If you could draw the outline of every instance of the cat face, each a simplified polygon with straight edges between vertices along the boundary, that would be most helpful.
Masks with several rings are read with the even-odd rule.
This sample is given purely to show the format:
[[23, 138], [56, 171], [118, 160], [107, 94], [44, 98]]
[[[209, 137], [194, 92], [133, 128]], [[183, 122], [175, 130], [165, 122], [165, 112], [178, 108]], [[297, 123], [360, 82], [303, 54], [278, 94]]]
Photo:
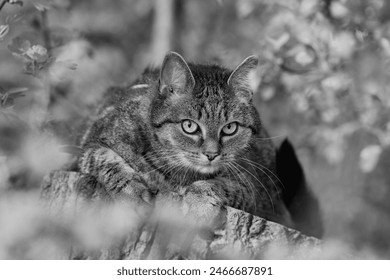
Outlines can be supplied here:
[[188, 65], [178, 54], [172, 53], [167, 55], [162, 66], [159, 91], [152, 105], [152, 122], [156, 147], [167, 162], [167, 166], [176, 170], [195, 172], [205, 175], [213, 175], [224, 169], [234, 168], [234, 161], [247, 151], [260, 122], [257, 112], [251, 103], [252, 90], [249, 83], [249, 76], [250, 70], [255, 69], [258, 60], [251, 56], [241, 64], [232, 72], [216, 66], [210, 66]]

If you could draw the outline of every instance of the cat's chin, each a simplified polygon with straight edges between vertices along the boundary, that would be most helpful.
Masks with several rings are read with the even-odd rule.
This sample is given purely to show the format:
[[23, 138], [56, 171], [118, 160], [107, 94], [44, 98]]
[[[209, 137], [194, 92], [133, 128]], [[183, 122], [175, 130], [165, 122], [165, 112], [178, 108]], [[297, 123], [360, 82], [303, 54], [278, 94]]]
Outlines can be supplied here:
[[215, 166], [209, 165], [206, 166], [202, 165], [197, 165], [195, 168], [197, 172], [198, 172], [205, 175], [210, 175], [215, 174], [219, 172], [219, 168]]

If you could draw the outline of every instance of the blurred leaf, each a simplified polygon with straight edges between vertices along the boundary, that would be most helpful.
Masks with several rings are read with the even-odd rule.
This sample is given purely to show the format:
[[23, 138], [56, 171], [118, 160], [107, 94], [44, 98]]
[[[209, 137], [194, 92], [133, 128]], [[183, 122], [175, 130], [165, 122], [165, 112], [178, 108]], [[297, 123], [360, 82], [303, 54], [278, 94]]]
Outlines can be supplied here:
[[0, 88], [0, 107], [5, 108], [6, 108], [10, 107], [14, 105], [15, 99], [25, 96], [23, 93], [24, 92], [28, 90], [27, 88], [13, 88], [7, 91], [6, 91], [2, 88]]
[[7, 17], [5, 21], [8, 24], [13, 24], [21, 20], [24, 16], [24, 14], [22, 13], [18, 13], [8, 16]]
[[42, 12], [46, 10], [48, 10], [52, 8], [67, 8], [69, 7], [71, 2], [68, 0], [33, 0], [32, 2], [36, 9]]
[[383, 50], [388, 57], [390, 57], [390, 44], [389, 40], [385, 38], [381, 38], [380, 41], [381, 46]]
[[334, 1], [331, 3], [330, 10], [330, 11], [333, 17], [336, 18], [342, 18], [346, 17], [349, 13], [349, 11], [347, 7], [339, 1]]
[[51, 0], [33, 0], [32, 3], [35, 7], [38, 10], [42, 12], [50, 9], [53, 3], [53, 1]]
[[350, 58], [356, 48], [356, 41], [354, 37], [350, 32], [347, 32], [343, 31], [345, 32], [340, 32], [333, 35], [329, 45], [331, 54], [339, 58]]
[[276, 39], [271, 37], [272, 36], [267, 36], [267, 41], [271, 44], [275, 51], [279, 51], [290, 39], [290, 34], [286, 32], [277, 38]]
[[8, 3], [11, 4], [22, 6], [23, 6], [24, 2], [23, 4], [23, 1], [19, 0], [9, 0]]
[[55, 62], [56, 58], [54, 57], [48, 57], [46, 61], [38, 62], [34, 60], [26, 61], [24, 65], [24, 73], [27, 74], [31, 75], [35, 77], [38, 77], [41, 71], [46, 70], [48, 70], [51, 65]]
[[303, 74], [315, 68], [317, 60], [317, 55], [315, 51], [311, 46], [307, 45], [300, 44], [290, 49], [284, 53], [283, 58], [282, 68], [290, 72]]
[[275, 88], [271, 87], [267, 87], [261, 90], [261, 96], [264, 101], [267, 101], [271, 99], [275, 96]]
[[0, 41], [3, 40], [8, 33], [10, 28], [9, 27], [8, 23], [7, 25], [0, 25]]
[[23, 39], [19, 37], [16, 37], [12, 39], [11, 44], [8, 45], [8, 48], [12, 53], [23, 56], [31, 46], [31, 45], [30, 41]]
[[362, 149], [360, 153], [360, 160], [359, 165], [361, 170], [366, 173], [373, 171], [377, 164], [380, 156], [382, 152], [382, 147], [377, 145], [369, 145]]
[[343, 90], [347, 90], [350, 85], [350, 82], [348, 76], [347, 76], [341, 72], [336, 72], [334, 73], [328, 77], [324, 77], [320, 84], [324, 90], [331, 91], [334, 93]]
[[300, 11], [304, 16], [308, 16], [315, 13], [318, 9], [319, 7], [319, 3], [318, 1], [306, 0], [302, 0], [301, 4], [300, 5]]
[[244, 18], [251, 14], [254, 10], [256, 7], [256, 3], [251, 1], [237, 1], [236, 4], [237, 10], [239, 17], [240, 18]]
[[14, 88], [12, 89], [11, 89], [7, 92], [8, 98], [6, 99], [11, 100], [12, 100], [13, 103], [15, 99], [25, 96], [24, 92], [28, 90], [28, 88]]
[[81, 147], [72, 145], [61, 146], [60, 150], [66, 153], [77, 156], [83, 155], [82, 154], [84, 150]]
[[26, 87], [22, 88], [12, 88], [6, 92], [10, 95], [14, 95], [12, 96], [19, 94], [28, 90], [28, 88], [24, 88]]
[[25, 55], [32, 60], [36, 61], [38, 63], [43, 63], [47, 61], [49, 57], [47, 50], [47, 49], [40, 45], [35, 45], [31, 47], [26, 51]]

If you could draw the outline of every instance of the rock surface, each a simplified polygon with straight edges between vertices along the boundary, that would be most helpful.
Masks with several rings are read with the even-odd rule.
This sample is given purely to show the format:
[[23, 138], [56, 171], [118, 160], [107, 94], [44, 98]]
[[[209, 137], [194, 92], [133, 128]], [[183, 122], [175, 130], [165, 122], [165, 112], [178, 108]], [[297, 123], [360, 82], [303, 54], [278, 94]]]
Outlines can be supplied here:
[[[126, 228], [127, 232], [121, 235], [107, 245], [94, 250], [86, 250], [84, 244], [73, 242], [72, 249], [69, 257], [73, 259], [214, 259], [300, 259], [317, 258], [321, 251], [322, 244], [318, 239], [306, 236], [299, 232], [242, 211], [228, 207], [216, 208], [212, 218], [213, 222], [209, 224], [195, 222], [185, 204], [185, 198], [176, 192], [157, 196], [153, 209], [147, 213], [140, 211], [127, 215], [134, 218], [137, 222]], [[64, 213], [72, 213], [76, 216], [84, 213], [87, 205], [97, 202], [101, 203], [105, 201], [106, 194], [100, 184], [80, 184], [86, 180], [91, 181], [91, 178], [76, 172], [56, 171], [46, 177], [42, 187], [42, 198], [53, 216], [64, 216]], [[106, 225], [107, 229], [113, 226]], [[123, 219], [122, 215], [118, 220]]]

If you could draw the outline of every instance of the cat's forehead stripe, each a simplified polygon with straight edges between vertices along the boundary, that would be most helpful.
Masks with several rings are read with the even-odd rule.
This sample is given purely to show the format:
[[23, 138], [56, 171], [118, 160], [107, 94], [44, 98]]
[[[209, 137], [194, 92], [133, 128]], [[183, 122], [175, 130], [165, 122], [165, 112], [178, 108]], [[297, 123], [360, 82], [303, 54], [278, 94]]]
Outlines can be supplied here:
[[226, 116], [225, 113], [226, 109], [225, 104], [221, 103], [219, 107], [218, 114], [218, 118], [224, 121], [226, 121], [225, 116]]

